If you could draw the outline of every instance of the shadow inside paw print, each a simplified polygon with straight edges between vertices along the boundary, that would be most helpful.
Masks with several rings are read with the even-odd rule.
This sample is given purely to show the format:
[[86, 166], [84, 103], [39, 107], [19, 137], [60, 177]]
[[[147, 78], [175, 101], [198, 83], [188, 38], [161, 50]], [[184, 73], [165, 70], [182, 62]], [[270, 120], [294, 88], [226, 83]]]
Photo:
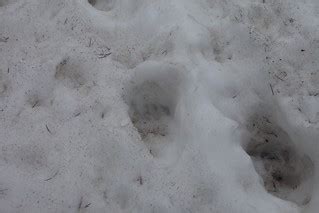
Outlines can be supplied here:
[[182, 75], [178, 66], [174, 66], [152, 62], [147, 62], [136, 68], [129, 84], [124, 91], [123, 97], [128, 107], [128, 115], [134, 127], [139, 134], [141, 139], [149, 150], [151, 155], [159, 158], [174, 149], [172, 147], [177, 146], [174, 140], [176, 124], [175, 116], [177, 108], [177, 103], [179, 102], [181, 89], [184, 84], [184, 76]]
[[132, 122], [140, 134], [142, 139], [146, 139], [149, 135], [162, 136], [166, 136], [168, 133], [168, 124], [171, 115], [173, 111], [172, 104], [167, 97], [169, 95], [155, 82], [151, 82], [147, 81], [133, 89], [133, 94], [132, 98], [130, 102], [130, 107], [129, 114]]
[[251, 139], [247, 145], [246, 151], [252, 158], [256, 171], [263, 179], [265, 188], [268, 192], [282, 199], [292, 201], [299, 205], [305, 205], [310, 201], [314, 167], [312, 160], [306, 155], [299, 153], [296, 147], [291, 140], [288, 134], [279, 126], [273, 120], [271, 116], [264, 114], [254, 114], [249, 120], [247, 128], [251, 133], [252, 135]]
[[83, 69], [80, 64], [70, 60], [70, 58], [64, 58], [56, 67], [56, 71], [54, 76], [57, 80], [61, 82], [67, 87], [76, 89], [81, 87], [88, 81], [85, 78]]
[[89, 4], [90, 4], [95, 8], [98, 10], [104, 11], [108, 11], [112, 10], [114, 6], [114, 2], [116, 1], [112, 0], [88, 0]]

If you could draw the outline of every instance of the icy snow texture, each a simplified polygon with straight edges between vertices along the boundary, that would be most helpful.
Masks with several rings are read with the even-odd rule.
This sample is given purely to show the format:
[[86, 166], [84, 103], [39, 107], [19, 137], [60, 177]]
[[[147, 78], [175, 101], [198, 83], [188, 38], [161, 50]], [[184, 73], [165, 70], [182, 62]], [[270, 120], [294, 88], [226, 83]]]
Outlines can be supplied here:
[[314, 0], [70, 0], [0, 0], [0, 212], [146, 212], [163, 213], [167, 212], [262, 213], [314, 213], [319, 211], [318, 143], [319, 133], [319, 1]]

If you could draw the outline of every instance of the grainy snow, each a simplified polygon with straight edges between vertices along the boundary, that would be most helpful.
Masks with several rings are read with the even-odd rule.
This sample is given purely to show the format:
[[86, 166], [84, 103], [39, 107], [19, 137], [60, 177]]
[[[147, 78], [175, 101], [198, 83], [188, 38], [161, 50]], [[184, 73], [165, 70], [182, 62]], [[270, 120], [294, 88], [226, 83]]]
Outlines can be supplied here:
[[319, 0], [84, 0], [0, 0], [0, 213], [18, 212], [35, 213], [51, 212], [162, 213], [319, 213], [319, 70]]

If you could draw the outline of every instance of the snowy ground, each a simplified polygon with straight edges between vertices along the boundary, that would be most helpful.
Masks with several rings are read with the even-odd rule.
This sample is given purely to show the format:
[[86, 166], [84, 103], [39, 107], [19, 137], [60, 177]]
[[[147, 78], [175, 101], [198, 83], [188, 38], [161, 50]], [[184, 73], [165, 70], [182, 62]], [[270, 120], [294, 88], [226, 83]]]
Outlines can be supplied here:
[[0, 0], [0, 213], [18, 212], [37, 213], [49, 212], [166, 213], [315, 213], [319, 212], [319, 38], [319, 0], [67, 0]]

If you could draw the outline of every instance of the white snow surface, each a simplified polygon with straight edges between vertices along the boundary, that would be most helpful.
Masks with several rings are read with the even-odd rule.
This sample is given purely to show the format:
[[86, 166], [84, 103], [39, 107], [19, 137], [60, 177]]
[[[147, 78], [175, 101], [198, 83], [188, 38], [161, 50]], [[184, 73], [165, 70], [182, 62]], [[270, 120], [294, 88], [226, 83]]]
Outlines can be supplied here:
[[51, 212], [164, 213], [315, 213], [319, 212], [319, 38], [319, 0], [50, 0], [0, 0], [0, 213], [18, 212], [35, 213]]

